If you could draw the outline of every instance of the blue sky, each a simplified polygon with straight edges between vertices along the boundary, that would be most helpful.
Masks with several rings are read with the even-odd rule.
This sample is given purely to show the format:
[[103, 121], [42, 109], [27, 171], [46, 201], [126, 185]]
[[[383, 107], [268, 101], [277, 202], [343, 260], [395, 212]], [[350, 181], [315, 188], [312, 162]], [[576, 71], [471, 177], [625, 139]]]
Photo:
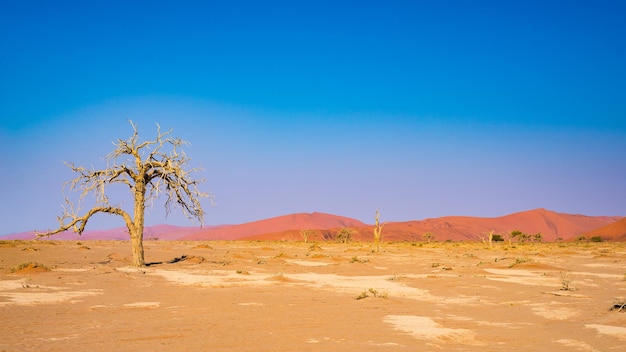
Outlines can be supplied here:
[[[349, 216], [372, 224], [375, 210], [380, 207], [383, 221], [398, 221], [450, 215], [495, 216], [541, 207], [561, 212], [595, 215], [626, 215], [626, 5], [621, 1], [266, 1], [262, 2], [124, 1], [8, 1], [0, 3], [0, 138], [2, 171], [0, 175], [0, 234], [55, 227], [63, 203], [62, 184], [73, 176], [62, 161], [102, 167], [102, 157], [112, 149], [111, 140], [131, 136], [128, 118], [136, 122], [145, 140], [154, 136], [156, 122], [192, 144], [187, 150], [195, 165], [203, 165], [204, 189], [216, 195], [216, 207], [206, 203], [208, 225], [245, 222], [291, 213], [317, 211]], [[148, 225], [163, 223], [192, 226], [176, 213], [167, 218], [158, 205], [148, 213]], [[102, 215], [90, 223], [92, 229], [124, 226], [120, 218]]]

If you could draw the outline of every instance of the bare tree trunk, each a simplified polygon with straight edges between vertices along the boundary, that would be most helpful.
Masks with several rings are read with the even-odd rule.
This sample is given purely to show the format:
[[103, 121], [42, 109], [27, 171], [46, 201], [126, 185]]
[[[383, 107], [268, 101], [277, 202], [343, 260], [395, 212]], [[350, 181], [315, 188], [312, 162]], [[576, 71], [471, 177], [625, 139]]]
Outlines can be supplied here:
[[378, 209], [376, 212], [375, 219], [374, 236], [374, 240], [376, 248], [376, 252], [380, 252], [380, 244], [382, 232], [382, 229], [384, 225], [384, 223], [381, 225], [379, 222], [380, 213]]
[[132, 263], [133, 266], [140, 267], [145, 265], [144, 257], [143, 240], [143, 229], [141, 228], [139, 229], [134, 229], [132, 234], [130, 234], [131, 240], [133, 258]]
[[145, 265], [144, 255], [143, 240], [145, 205], [145, 184], [142, 182], [138, 182], [135, 186], [135, 193], [134, 218], [132, 226], [132, 230], [130, 234], [133, 257], [132, 265], [135, 266], [140, 267]]

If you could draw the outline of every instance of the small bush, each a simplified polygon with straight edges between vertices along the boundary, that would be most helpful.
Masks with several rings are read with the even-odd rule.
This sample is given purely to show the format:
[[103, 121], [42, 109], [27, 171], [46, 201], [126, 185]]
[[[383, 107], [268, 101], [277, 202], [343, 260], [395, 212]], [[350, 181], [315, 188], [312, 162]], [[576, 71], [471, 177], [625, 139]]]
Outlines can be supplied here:
[[569, 276], [569, 273], [567, 273], [561, 272], [561, 286], [560, 290], [565, 291], [576, 291], [577, 289], [571, 285], [572, 280]]
[[357, 263], [355, 262], [362, 263], [366, 263], [370, 260], [366, 258], [360, 258], [356, 256], [353, 256], [350, 261], [350, 263]]
[[509, 268], [511, 268], [519, 264], [527, 263], [528, 262], [532, 262], [532, 259], [528, 258], [516, 258], [514, 264], [513, 262], [510, 266], [509, 264]]
[[504, 240], [505, 239], [501, 236], [503, 235], [497, 234], [493, 234], [492, 241], [495, 242], [503, 242]]
[[365, 298], [369, 297], [367, 293], [367, 291], [364, 291], [356, 297], [354, 298], [357, 300], [365, 299]]
[[14, 266], [11, 270], [11, 272], [14, 273], [27, 269], [32, 269], [38, 271], [49, 271], [50, 269], [46, 266], [43, 264], [35, 262], [25, 262]]
[[364, 298], [370, 297], [369, 293], [370, 294], [374, 297], [379, 298], [388, 298], [388, 297], [387, 293], [380, 293], [376, 290], [372, 288], [370, 288], [366, 291], [364, 291], [356, 297], [354, 298], [357, 300], [366, 299]]

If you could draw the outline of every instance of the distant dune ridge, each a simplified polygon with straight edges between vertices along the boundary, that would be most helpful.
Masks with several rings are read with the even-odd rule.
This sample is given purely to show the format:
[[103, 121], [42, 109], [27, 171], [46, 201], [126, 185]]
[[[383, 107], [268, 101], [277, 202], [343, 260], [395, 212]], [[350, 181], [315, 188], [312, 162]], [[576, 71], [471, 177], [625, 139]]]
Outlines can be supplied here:
[[598, 236], [604, 239], [607, 239], [615, 241], [626, 241], [626, 217], [617, 221], [591, 231], [586, 233], [585, 236], [589, 238], [593, 237]]
[[[421, 241], [424, 233], [429, 232], [433, 234], [436, 241], [450, 240], [457, 241], [478, 241], [486, 237], [489, 231], [503, 235], [515, 230], [530, 234], [541, 233], [544, 241], [569, 240], [581, 235], [589, 237], [599, 236], [606, 240], [626, 241], [626, 219], [619, 216], [594, 216], [560, 213], [544, 209], [537, 209], [491, 218], [459, 216], [450, 216], [402, 222], [388, 222], [383, 227], [383, 241]], [[358, 231], [353, 237], [358, 240], [373, 240], [373, 227], [358, 220], [336, 215], [315, 212], [291, 214], [242, 224], [196, 227], [161, 225], [146, 227], [144, 234], [146, 240], [301, 240], [300, 229], [316, 230], [316, 234], [309, 239], [315, 241], [321, 240], [324, 234], [329, 234], [343, 227], [348, 227]], [[125, 228], [87, 231], [81, 236], [68, 232], [61, 233], [49, 238], [59, 240], [128, 240], [128, 234]], [[34, 239], [33, 231], [3, 236], [0, 239]]]
[[366, 224], [358, 220], [340, 216], [315, 212], [313, 213], [301, 213], [275, 217], [258, 221], [246, 223], [238, 225], [226, 225], [211, 229], [207, 229], [200, 232], [189, 235], [181, 238], [187, 240], [208, 240], [212, 239], [229, 240], [240, 239], [267, 233], [275, 233], [287, 230], [316, 229], [328, 229], [346, 227], [350, 227], [354, 228], [367, 226]]

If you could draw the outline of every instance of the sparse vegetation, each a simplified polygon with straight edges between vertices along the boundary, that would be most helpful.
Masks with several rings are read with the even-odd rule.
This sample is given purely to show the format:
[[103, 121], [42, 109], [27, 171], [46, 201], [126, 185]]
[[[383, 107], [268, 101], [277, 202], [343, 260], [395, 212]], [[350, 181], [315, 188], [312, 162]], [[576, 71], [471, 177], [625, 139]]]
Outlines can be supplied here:
[[372, 288], [369, 288], [369, 289], [360, 293], [355, 299], [358, 300], [364, 299], [370, 297], [370, 293], [373, 297], [378, 298], [388, 298], [388, 294], [386, 293], [380, 293], [376, 290]]
[[365, 299], [365, 298], [369, 297], [369, 296], [367, 292], [368, 291], [364, 291], [362, 292], [357, 296], [354, 298], [357, 300]]
[[422, 235], [423, 240], [429, 243], [435, 238], [434, 234], [430, 232], [427, 232]]
[[512, 268], [517, 265], [529, 262], [532, 262], [532, 259], [528, 258], [516, 258], [514, 263], [510, 264], [509, 267], [510, 268]]
[[322, 249], [318, 244], [314, 243], [310, 245], [308, 250], [311, 251], [321, 251]]
[[11, 269], [11, 273], [15, 273], [28, 268], [29, 269], [33, 269], [39, 271], [47, 271], [51, 270], [45, 265], [37, 262], [30, 261], [28, 262], [24, 262], [17, 265], [12, 268]]
[[365, 258], [360, 258], [356, 256], [354, 256], [350, 259], [350, 263], [365, 263], [369, 262], [369, 259]]
[[570, 277], [568, 272], [561, 272], [561, 285], [560, 290], [565, 291], [576, 291], [577, 289], [571, 285], [572, 281]]
[[494, 232], [492, 239], [493, 242], [504, 242], [504, 239], [501, 234], [495, 234]]
[[340, 242], [345, 244], [351, 241], [354, 234], [356, 234], [356, 231], [350, 228], [344, 227], [339, 230], [336, 236], [336, 240]]
[[523, 233], [522, 231], [516, 230], [515, 231], [511, 231], [510, 235], [510, 239], [513, 239], [520, 243], [533, 242], [542, 242], [543, 240], [543, 234], [539, 233], [533, 234], [534, 235]]

